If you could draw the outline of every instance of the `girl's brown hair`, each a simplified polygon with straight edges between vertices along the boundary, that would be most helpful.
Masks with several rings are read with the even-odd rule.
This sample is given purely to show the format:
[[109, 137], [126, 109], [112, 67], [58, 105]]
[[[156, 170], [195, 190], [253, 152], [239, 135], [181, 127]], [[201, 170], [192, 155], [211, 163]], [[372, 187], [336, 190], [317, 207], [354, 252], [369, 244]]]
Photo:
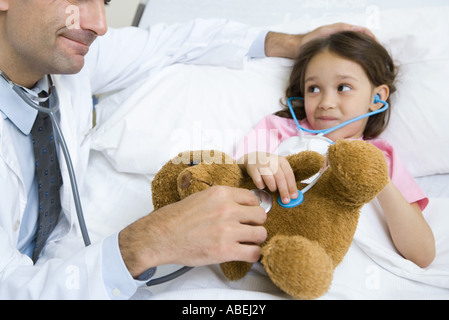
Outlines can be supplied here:
[[[390, 95], [396, 91], [395, 83], [396, 73], [396, 68], [392, 59], [387, 50], [374, 39], [362, 33], [349, 31], [345, 32], [334, 34], [326, 38], [317, 39], [306, 44], [301, 48], [301, 52], [293, 68], [286, 93], [286, 99], [293, 97], [304, 97], [305, 85], [305, 76], [308, 65], [314, 56], [326, 50], [343, 58], [356, 62], [362, 67], [374, 87], [386, 84], [390, 90]], [[370, 117], [364, 131], [364, 139], [372, 139], [378, 137], [384, 130], [388, 124], [391, 111], [391, 102], [389, 97], [386, 101], [390, 104], [390, 108], [385, 112]], [[306, 118], [304, 102], [300, 100], [293, 100], [292, 105], [297, 117], [301, 120]], [[283, 103], [285, 108], [275, 114], [281, 117], [292, 118], [287, 105]]]

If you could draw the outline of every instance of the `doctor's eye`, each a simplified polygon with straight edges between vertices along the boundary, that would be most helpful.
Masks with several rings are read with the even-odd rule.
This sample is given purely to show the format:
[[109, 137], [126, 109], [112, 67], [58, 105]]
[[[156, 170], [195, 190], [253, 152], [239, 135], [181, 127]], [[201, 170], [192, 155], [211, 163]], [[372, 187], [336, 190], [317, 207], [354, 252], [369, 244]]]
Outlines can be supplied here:
[[107, 5], [109, 5], [111, 1], [112, 0], [104, 0], [104, 4]]
[[350, 91], [352, 88], [348, 85], [341, 85], [338, 87], [338, 91], [343, 92]]

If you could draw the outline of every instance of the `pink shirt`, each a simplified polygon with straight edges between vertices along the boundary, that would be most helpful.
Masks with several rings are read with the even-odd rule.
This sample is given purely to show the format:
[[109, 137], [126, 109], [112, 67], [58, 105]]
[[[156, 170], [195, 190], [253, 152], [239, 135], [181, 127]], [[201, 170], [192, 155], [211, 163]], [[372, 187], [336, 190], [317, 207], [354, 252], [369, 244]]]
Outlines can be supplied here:
[[[269, 115], [261, 120], [237, 146], [234, 159], [238, 159], [245, 154], [258, 151], [273, 153], [283, 141], [291, 137], [298, 135], [298, 129], [293, 119], [284, 118], [273, 115]], [[393, 183], [403, 195], [409, 203], [417, 202], [422, 211], [427, 207], [429, 200], [402, 162], [394, 149], [386, 140], [378, 139], [366, 140], [381, 150], [385, 156], [389, 169], [390, 177]], [[304, 119], [300, 124], [305, 128], [310, 129], [308, 122]]]

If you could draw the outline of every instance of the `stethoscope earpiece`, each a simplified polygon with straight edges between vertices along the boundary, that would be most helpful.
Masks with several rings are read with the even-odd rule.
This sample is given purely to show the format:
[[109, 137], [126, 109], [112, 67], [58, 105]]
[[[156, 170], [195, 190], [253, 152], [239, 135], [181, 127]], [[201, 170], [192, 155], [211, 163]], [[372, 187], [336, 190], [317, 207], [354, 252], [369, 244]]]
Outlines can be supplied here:
[[375, 96], [374, 103], [384, 102], [381, 100], [381, 99], [379, 94], [376, 94]]

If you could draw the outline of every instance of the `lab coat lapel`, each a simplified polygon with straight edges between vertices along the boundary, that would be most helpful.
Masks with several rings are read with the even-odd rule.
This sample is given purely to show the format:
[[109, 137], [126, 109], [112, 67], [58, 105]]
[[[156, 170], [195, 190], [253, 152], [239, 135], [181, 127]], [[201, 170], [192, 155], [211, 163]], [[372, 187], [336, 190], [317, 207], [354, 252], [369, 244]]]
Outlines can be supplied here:
[[[75, 174], [77, 171], [78, 149], [76, 145], [76, 127], [74, 123], [73, 109], [71, 101], [71, 95], [66, 89], [60, 76], [54, 76], [55, 85], [57, 90], [60, 102], [59, 119], [60, 127], [69, 151], [72, 162], [75, 169]], [[65, 216], [69, 224], [67, 225], [62, 224], [62, 228], [56, 233], [58, 237], [62, 237], [71, 231], [74, 221], [75, 208], [68, 169], [60, 143], [58, 150], [58, 157], [60, 164], [61, 172], [64, 182], [61, 191], [61, 205], [63, 209], [62, 212]]]
[[22, 174], [16, 152], [10, 134], [5, 125], [5, 121], [1, 115], [0, 117], [0, 176], [2, 177], [0, 183], [0, 194], [2, 194], [2, 198], [0, 206], [3, 207], [0, 212], [11, 212], [11, 215], [0, 217], [0, 226], [7, 229], [14, 230], [14, 233], [10, 233], [11, 238], [10, 241], [16, 245], [18, 240], [20, 221], [21, 221], [26, 207], [27, 195], [25, 186], [23, 181]]

